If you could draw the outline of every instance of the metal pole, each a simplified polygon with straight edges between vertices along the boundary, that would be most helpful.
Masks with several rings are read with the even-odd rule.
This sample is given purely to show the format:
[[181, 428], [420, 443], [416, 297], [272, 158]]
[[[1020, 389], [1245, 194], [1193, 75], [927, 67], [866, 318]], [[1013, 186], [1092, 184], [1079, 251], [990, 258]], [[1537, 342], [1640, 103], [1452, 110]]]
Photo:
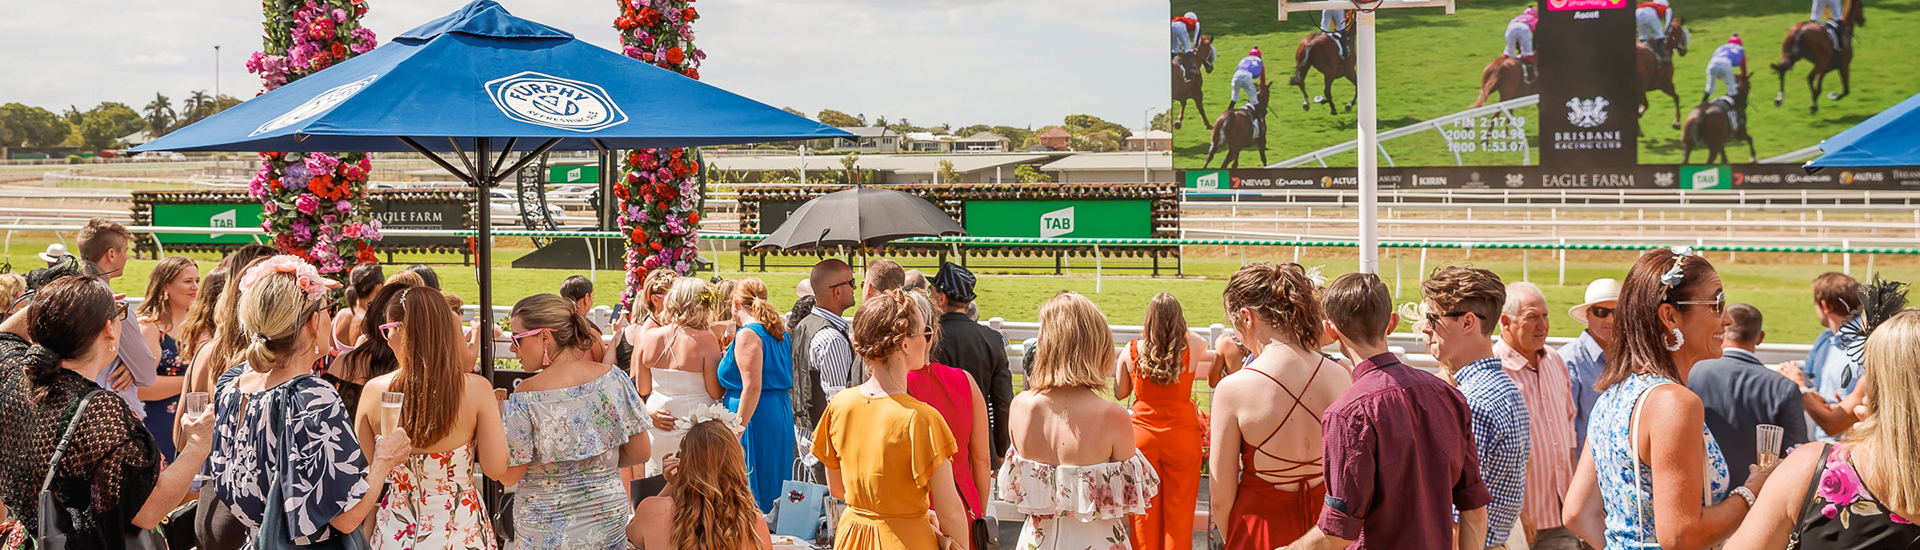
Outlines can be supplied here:
[[800, 164], [799, 183], [803, 185], [807, 184], [806, 173], [806, 146], [805, 142], [801, 142], [798, 147]]
[[214, 52], [215, 68], [214, 75], [215, 79], [214, 88], [215, 93], [214, 97], [216, 109], [219, 103], [220, 88], [219, 77], [219, 59], [220, 45], [214, 45]]
[[[473, 174], [482, 213], [479, 217], [478, 234], [474, 237], [478, 268], [479, 298], [479, 316], [489, 327], [494, 323], [491, 281], [491, 223], [489, 191], [493, 185], [493, 174], [489, 172], [490, 139], [484, 136], [476, 139], [477, 170]], [[482, 332], [483, 344], [480, 349], [481, 373], [491, 383], [494, 373], [494, 352], [490, 332]]]
[[1360, 272], [1378, 273], [1378, 215], [1377, 210], [1378, 154], [1375, 67], [1375, 14], [1369, 11], [1359, 11], [1356, 22], [1357, 124], [1359, 134], [1357, 148], [1359, 163], [1359, 185], [1361, 193], [1360, 216]]
[[1143, 157], [1143, 183], [1151, 183], [1150, 166], [1151, 157], [1149, 152], [1150, 148], [1150, 141], [1147, 134], [1151, 131], [1151, 116], [1155, 107], [1149, 107], [1143, 113], [1143, 129], [1140, 138]]

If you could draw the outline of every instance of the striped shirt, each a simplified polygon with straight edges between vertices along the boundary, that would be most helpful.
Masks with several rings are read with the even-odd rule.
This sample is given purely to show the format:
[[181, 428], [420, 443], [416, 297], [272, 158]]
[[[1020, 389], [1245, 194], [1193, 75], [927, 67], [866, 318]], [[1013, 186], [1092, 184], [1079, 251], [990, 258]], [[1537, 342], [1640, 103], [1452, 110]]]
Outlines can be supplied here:
[[1572, 451], [1575, 446], [1574, 419], [1577, 413], [1570, 393], [1562, 390], [1570, 384], [1567, 366], [1557, 352], [1549, 348], [1543, 348], [1537, 360], [1529, 358], [1502, 341], [1494, 346], [1494, 352], [1526, 401], [1530, 420], [1531, 449], [1523, 511], [1537, 530], [1562, 526], [1562, 505], [1572, 478]]
[[1485, 544], [1489, 546], [1501, 545], [1506, 541], [1521, 511], [1524, 495], [1530, 448], [1530, 421], [1525, 401], [1519, 389], [1505, 372], [1498, 358], [1490, 357], [1473, 362], [1454, 374], [1457, 385], [1468, 403], [1481, 476], [1492, 497], [1488, 510], [1489, 526]]
[[815, 306], [812, 314], [825, 318], [832, 326], [821, 329], [810, 339], [809, 352], [810, 364], [819, 374], [823, 393], [830, 399], [841, 390], [865, 381], [864, 371], [854, 369], [855, 360], [846, 334], [851, 328], [843, 317]]

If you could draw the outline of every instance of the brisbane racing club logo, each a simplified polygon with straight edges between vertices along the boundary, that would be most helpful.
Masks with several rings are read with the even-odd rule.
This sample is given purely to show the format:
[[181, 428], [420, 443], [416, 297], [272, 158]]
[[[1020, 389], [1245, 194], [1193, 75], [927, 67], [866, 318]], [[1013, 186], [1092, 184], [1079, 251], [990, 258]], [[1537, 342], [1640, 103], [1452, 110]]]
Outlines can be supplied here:
[[291, 110], [259, 126], [249, 137], [253, 137], [287, 127], [326, 112], [342, 103], [371, 84], [379, 75], [375, 74], [326, 90]]
[[1567, 103], [1567, 116], [1569, 123], [1582, 128], [1593, 128], [1604, 124], [1608, 118], [1607, 109], [1610, 103], [1605, 97], [1596, 96], [1590, 99], [1570, 98]]
[[510, 118], [532, 124], [579, 132], [595, 131], [626, 122], [627, 118], [604, 89], [595, 84], [528, 71], [488, 82], [485, 86], [490, 97], [498, 108]]

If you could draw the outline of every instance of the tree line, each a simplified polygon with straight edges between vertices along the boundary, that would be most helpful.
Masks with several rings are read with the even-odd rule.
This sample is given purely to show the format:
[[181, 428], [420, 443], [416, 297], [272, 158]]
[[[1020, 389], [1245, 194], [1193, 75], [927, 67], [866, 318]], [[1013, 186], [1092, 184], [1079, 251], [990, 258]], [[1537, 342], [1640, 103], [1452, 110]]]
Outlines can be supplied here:
[[[831, 109], [823, 109], [813, 116], [789, 107], [784, 109], [793, 114], [810, 118], [829, 126], [840, 127], [884, 127], [903, 135], [910, 132], [926, 132], [939, 136], [967, 137], [982, 132], [989, 132], [1008, 139], [1011, 148], [1016, 150], [1039, 145], [1039, 134], [1051, 128], [1060, 128], [1070, 133], [1069, 146], [1072, 150], [1099, 152], [1119, 150], [1133, 133], [1127, 126], [1086, 114], [1067, 115], [1060, 124], [1042, 126], [1038, 128], [979, 124], [957, 128], [948, 123], [926, 126], [915, 125], [905, 117], [892, 122], [884, 116], [877, 116], [870, 122], [865, 113], [851, 114]], [[1170, 130], [1170, 118], [1163, 112], [1153, 117], [1152, 124], [1153, 129]]]
[[159, 93], [142, 109], [138, 110], [119, 102], [103, 102], [84, 112], [71, 105], [61, 115], [40, 107], [14, 103], [0, 105], [0, 148], [77, 148], [90, 151], [117, 148], [125, 145], [122, 138], [143, 131], [148, 132], [150, 138], [155, 138], [210, 116], [240, 103], [239, 99], [224, 95], [215, 97], [204, 91], [194, 91], [176, 108], [173, 100]]

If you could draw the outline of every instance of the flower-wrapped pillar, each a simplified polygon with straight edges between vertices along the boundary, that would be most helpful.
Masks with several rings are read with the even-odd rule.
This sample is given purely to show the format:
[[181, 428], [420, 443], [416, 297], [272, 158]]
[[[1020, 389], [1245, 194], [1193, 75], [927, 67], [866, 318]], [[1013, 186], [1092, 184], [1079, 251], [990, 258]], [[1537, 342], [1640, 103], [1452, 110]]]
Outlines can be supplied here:
[[[377, 260], [372, 244], [380, 239], [380, 221], [371, 217], [366, 201], [365, 186], [372, 169], [366, 153], [262, 153], [262, 164], [249, 186], [249, 193], [264, 204], [262, 227], [273, 234], [272, 244], [283, 252], [305, 259], [330, 278], [343, 279], [354, 263]], [[358, 24], [366, 9], [363, 0], [265, 0], [262, 4], [266, 20], [262, 51], [252, 54], [246, 68], [263, 79], [263, 93], [373, 49], [378, 45], [374, 33]]]
[[[692, 151], [685, 149], [641, 149], [629, 151], [621, 161], [619, 179], [614, 182], [614, 194], [619, 203], [618, 223], [628, 237], [625, 264], [627, 275], [620, 303], [629, 306], [644, 276], [653, 269], [669, 269], [682, 274], [690, 273], [698, 254], [697, 235], [701, 197], [697, 177], [701, 168]], [[622, 35], [623, 54], [698, 80], [698, 68], [705, 54], [693, 45], [691, 23], [700, 17], [688, 0], [618, 0], [621, 12], [614, 25]]]

